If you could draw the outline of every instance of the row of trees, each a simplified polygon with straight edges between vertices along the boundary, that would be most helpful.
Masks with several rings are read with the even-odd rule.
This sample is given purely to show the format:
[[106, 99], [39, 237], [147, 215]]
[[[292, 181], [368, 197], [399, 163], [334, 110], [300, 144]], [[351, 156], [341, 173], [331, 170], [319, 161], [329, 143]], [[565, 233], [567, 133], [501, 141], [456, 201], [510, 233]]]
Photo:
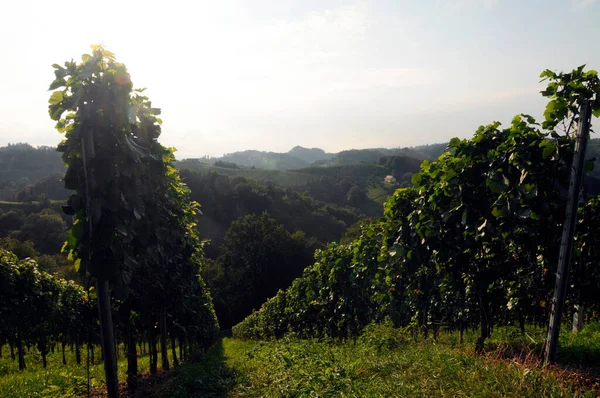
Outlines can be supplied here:
[[[0, 279], [2, 283], [2, 292], [0, 296], [0, 315], [5, 321], [0, 327], [0, 346], [9, 344], [14, 360], [18, 360], [20, 370], [26, 369], [26, 348], [37, 350], [42, 358], [43, 367], [47, 367], [47, 356], [50, 350], [60, 349], [62, 353], [62, 364], [67, 365], [65, 350], [67, 345], [75, 350], [75, 360], [79, 365], [82, 360], [81, 349], [86, 346], [91, 354], [91, 361], [94, 362], [94, 349], [100, 342], [100, 334], [98, 314], [96, 310], [97, 296], [94, 288], [90, 287], [87, 291], [80, 285], [71, 280], [66, 280], [52, 275], [40, 269], [36, 261], [30, 258], [20, 261], [16, 255], [0, 248]], [[151, 372], [155, 373], [157, 369], [157, 343], [158, 333], [152, 333], [152, 329], [157, 329], [157, 325], [147, 325], [143, 320], [144, 313], [133, 313], [134, 322], [130, 324], [131, 308], [127, 300], [118, 300], [112, 299], [112, 311], [116, 324], [116, 346], [124, 346], [131, 355], [148, 347], [150, 354]], [[180, 358], [202, 345], [210, 343], [214, 330], [202, 331], [197, 322], [189, 324], [191, 317], [181, 311], [177, 313], [170, 313], [165, 322], [169, 333], [163, 353], [170, 347], [174, 361], [179, 361], [174, 347], [179, 347]], [[139, 338], [133, 341], [128, 338], [128, 333], [132, 333]], [[135, 343], [139, 345], [139, 350], [134, 346], [128, 346]], [[163, 330], [161, 324], [158, 329]]]
[[0, 297], [0, 315], [4, 321], [0, 327], [0, 345], [9, 344], [13, 353], [16, 346], [20, 370], [25, 369], [25, 346], [36, 346], [42, 358], [44, 367], [46, 367], [48, 350], [57, 344], [62, 345], [63, 355], [63, 363], [67, 364], [64, 353], [65, 345], [75, 345], [77, 361], [81, 361], [80, 348], [83, 343], [94, 344], [93, 336], [98, 336], [93, 330], [95, 316], [92, 305], [82, 287], [73, 282], [55, 277], [48, 273], [41, 271], [33, 259], [20, 260], [11, 252], [0, 249], [0, 279], [2, 286]]
[[136, 343], [140, 338], [136, 324], [142, 324], [149, 334], [152, 373], [156, 371], [158, 354], [155, 341], [160, 338], [163, 368], [168, 369], [167, 343], [169, 326], [172, 338], [177, 337], [198, 349], [214, 342], [218, 327], [210, 296], [200, 276], [201, 244], [195, 229], [195, 219], [199, 205], [189, 199], [190, 193], [172, 164], [174, 160], [173, 149], [163, 147], [158, 141], [161, 130], [160, 110], [153, 107], [141, 90], [134, 90], [126, 67], [117, 61], [112, 53], [99, 46], [92, 46], [93, 54], [83, 54], [81, 63], [67, 62], [62, 66], [54, 64], [56, 79], [52, 84], [49, 111], [58, 131], [66, 135], [58, 147], [67, 168], [64, 180], [66, 188], [74, 191], [63, 210], [75, 219], [63, 249], [74, 258], [79, 271], [95, 280], [104, 363], [109, 398], [118, 396], [118, 392], [111, 295], [122, 302], [119, 312], [126, 327], [125, 340], [129, 348], [128, 379], [130, 387], [135, 387], [137, 376]]
[[[471, 140], [452, 139], [447, 151], [434, 162], [423, 162], [420, 172], [413, 177], [414, 187], [400, 189], [386, 202], [384, 218], [363, 226], [360, 236], [348, 245], [332, 245], [317, 254], [315, 263], [285, 291], [281, 291], [260, 309], [234, 328], [234, 336], [249, 338], [264, 338], [292, 331], [304, 336], [330, 336], [345, 337], [358, 334], [367, 323], [389, 317], [398, 325], [412, 325], [427, 336], [432, 327], [435, 334], [441, 325], [461, 331], [470, 326], [480, 326], [479, 348], [490, 334], [493, 323], [518, 324], [523, 328], [526, 322], [545, 323], [554, 282], [553, 273], [556, 266], [574, 146], [573, 132], [578, 121], [578, 106], [583, 99], [591, 99], [595, 115], [600, 114], [600, 83], [595, 71], [585, 72], [582, 66], [572, 72], [558, 74], [548, 71], [541, 75], [550, 81], [543, 94], [551, 99], [541, 126], [530, 116], [519, 114], [505, 130], [497, 122], [480, 128]], [[595, 293], [600, 287], [597, 244], [600, 234], [597, 218], [600, 211], [598, 198], [585, 202], [577, 230], [573, 267], [575, 271], [569, 301], [587, 305], [588, 313], [598, 315], [600, 303]], [[593, 161], [588, 161], [588, 170], [593, 169]]]

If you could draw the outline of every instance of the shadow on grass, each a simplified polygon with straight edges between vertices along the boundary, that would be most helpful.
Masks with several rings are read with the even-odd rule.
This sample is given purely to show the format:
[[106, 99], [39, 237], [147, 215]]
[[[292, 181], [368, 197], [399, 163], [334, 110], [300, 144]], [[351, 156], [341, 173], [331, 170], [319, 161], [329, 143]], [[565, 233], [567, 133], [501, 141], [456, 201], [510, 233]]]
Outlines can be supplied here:
[[227, 397], [230, 391], [243, 379], [241, 374], [227, 365], [222, 340], [215, 344], [204, 354], [192, 357], [190, 361], [178, 367], [172, 371], [143, 379], [135, 393], [128, 396], [138, 398], [177, 397], [188, 398], [195, 397], [218, 398]]
[[[600, 392], [600, 323], [593, 323], [577, 334], [573, 334], [566, 328], [562, 331], [556, 358], [556, 364], [549, 366], [546, 370], [552, 373], [558, 378], [569, 380], [573, 385], [585, 387]], [[540, 335], [533, 338], [528, 335], [527, 338], [515, 335], [511, 336], [504, 335], [501, 340], [493, 341], [486, 345], [485, 354], [492, 359], [506, 360], [529, 367], [541, 367], [544, 347], [543, 339], [544, 335]]]

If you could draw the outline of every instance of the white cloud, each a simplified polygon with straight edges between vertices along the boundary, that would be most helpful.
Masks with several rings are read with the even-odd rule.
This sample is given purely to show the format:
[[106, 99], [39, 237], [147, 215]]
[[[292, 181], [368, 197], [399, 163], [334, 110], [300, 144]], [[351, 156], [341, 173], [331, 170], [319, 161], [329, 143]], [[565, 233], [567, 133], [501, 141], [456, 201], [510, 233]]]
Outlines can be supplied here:
[[599, 0], [571, 0], [572, 3], [576, 9], [581, 9], [586, 8], [595, 4], [599, 2]]
[[[471, 9], [483, 7], [483, 8], [488, 10], [493, 8], [497, 5], [499, 0], [441, 0], [442, 5], [448, 9], [453, 12], [462, 10], [467, 9]], [[596, 1], [594, 0], [579, 0], [582, 1]]]

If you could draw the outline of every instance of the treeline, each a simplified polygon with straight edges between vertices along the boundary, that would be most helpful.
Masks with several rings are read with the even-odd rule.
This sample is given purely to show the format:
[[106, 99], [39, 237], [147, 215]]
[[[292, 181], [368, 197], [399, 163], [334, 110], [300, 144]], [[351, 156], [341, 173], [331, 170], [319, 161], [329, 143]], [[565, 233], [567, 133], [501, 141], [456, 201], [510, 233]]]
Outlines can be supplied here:
[[[525, 323], [546, 324], [551, 300], [565, 209], [566, 196], [574, 150], [574, 136], [557, 132], [563, 126], [573, 132], [579, 120], [578, 107], [583, 98], [591, 98], [595, 115], [600, 113], [600, 84], [596, 71], [584, 72], [582, 67], [568, 74], [546, 72], [541, 76], [551, 80], [544, 95], [551, 98], [541, 127], [531, 116], [521, 115], [514, 118], [510, 127], [503, 129], [496, 123], [480, 128], [471, 140], [452, 139], [447, 151], [434, 162], [424, 162], [419, 173], [412, 178], [415, 187], [398, 190], [386, 203], [384, 218], [366, 225], [358, 238], [348, 245], [331, 245], [325, 250], [317, 252], [315, 261], [289, 289], [279, 292], [257, 311], [233, 328], [234, 337], [247, 338], [279, 337], [289, 331], [304, 337], [326, 336], [341, 337], [357, 336], [368, 323], [389, 318], [397, 325], [410, 326], [427, 336], [432, 329], [434, 334], [442, 327], [462, 331], [468, 327], [479, 327], [481, 334], [477, 344], [480, 348], [496, 324], [518, 324], [524, 332]], [[593, 198], [582, 204], [576, 234], [567, 309], [576, 304], [585, 306], [589, 319], [600, 316], [600, 269], [596, 266], [600, 257], [598, 250], [600, 198]], [[594, 168], [590, 159], [587, 170]]]

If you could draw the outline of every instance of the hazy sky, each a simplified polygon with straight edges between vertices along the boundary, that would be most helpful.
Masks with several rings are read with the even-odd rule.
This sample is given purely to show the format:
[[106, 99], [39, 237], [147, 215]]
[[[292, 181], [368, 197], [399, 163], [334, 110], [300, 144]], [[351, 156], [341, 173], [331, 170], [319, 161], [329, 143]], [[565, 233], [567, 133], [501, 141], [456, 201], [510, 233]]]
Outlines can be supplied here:
[[586, 62], [591, 69], [600, 69], [600, 0], [417, 0], [343, 1], [339, 0], [139, 1], [20, 1], [0, 2], [0, 145], [24, 141], [36, 145], [56, 145], [61, 139], [47, 113], [48, 85], [54, 79], [51, 64], [79, 58], [94, 43], [102, 43], [127, 65], [136, 87], [145, 87], [154, 105], [163, 109], [163, 144], [179, 148], [178, 158], [216, 155], [246, 149], [285, 151], [297, 145], [336, 151], [352, 148], [407, 146], [445, 141], [454, 136], [470, 137], [478, 126], [496, 120], [507, 122], [517, 113], [541, 115], [545, 101], [540, 95], [539, 73], [544, 69], [571, 69]]

